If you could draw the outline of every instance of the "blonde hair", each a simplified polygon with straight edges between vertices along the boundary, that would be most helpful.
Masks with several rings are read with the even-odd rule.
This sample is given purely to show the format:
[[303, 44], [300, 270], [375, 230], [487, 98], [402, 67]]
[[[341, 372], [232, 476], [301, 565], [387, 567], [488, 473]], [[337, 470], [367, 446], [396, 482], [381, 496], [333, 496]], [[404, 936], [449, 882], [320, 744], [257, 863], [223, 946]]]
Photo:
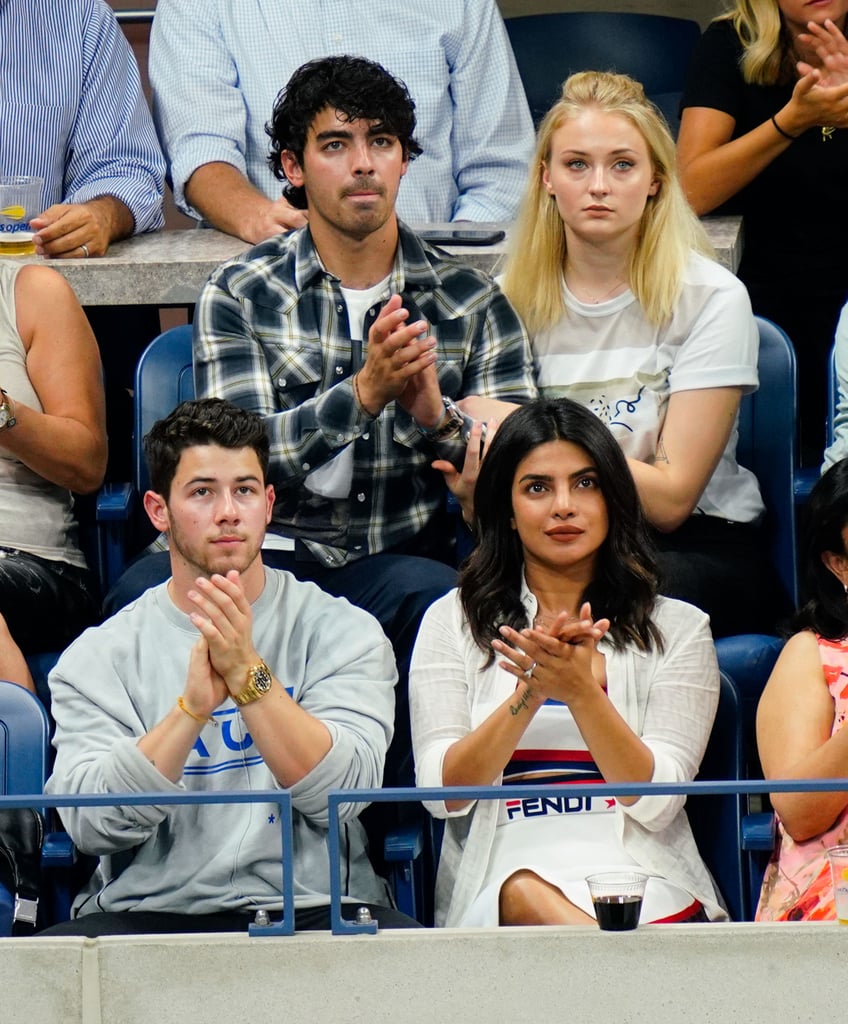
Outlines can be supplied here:
[[730, 20], [744, 49], [740, 66], [745, 83], [764, 86], [777, 84], [791, 79], [794, 68], [794, 61], [780, 11], [776, 0], [734, 0], [733, 8], [713, 20]]
[[555, 201], [542, 182], [544, 167], [550, 158], [553, 134], [566, 122], [590, 107], [625, 117], [637, 128], [646, 143], [658, 188], [656, 195], [648, 198], [628, 270], [628, 283], [649, 321], [658, 325], [670, 319], [682, 287], [682, 277], [691, 249], [712, 257], [714, 253], [704, 230], [686, 200], [677, 176], [675, 145], [662, 115], [646, 98], [643, 87], [628, 76], [604, 72], [580, 72], [569, 77], [564, 84], [561, 98], [545, 117], [540, 126], [527, 189], [515, 231], [514, 243], [504, 276], [503, 289], [519, 313], [532, 336], [556, 323], [565, 312], [562, 290], [562, 276], [566, 258], [566, 232]]

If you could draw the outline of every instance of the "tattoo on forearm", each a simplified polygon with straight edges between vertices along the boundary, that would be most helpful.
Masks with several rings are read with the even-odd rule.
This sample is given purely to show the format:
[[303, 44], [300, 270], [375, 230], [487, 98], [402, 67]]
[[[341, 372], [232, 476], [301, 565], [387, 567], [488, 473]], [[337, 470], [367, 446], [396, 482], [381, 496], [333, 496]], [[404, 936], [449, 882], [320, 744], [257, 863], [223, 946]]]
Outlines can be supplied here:
[[659, 438], [657, 445], [656, 454], [654, 459], [655, 463], [663, 462], [664, 463], [668, 463], [669, 459], [666, 451], [664, 445], [662, 438]]
[[528, 686], [521, 697], [516, 704], [510, 704], [509, 707], [510, 712], [513, 717], [518, 715], [523, 710], [527, 709], [529, 701], [534, 696], [532, 689]]

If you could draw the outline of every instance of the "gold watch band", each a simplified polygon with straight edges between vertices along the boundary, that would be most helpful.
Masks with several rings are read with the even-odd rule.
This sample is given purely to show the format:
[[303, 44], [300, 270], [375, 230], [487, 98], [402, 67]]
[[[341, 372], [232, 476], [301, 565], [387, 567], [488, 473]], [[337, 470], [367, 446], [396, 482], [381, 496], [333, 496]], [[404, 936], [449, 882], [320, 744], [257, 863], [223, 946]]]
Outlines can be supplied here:
[[270, 691], [273, 680], [270, 670], [263, 660], [248, 669], [246, 682], [244, 686], [237, 694], [233, 695], [234, 702], [241, 707], [259, 700]]

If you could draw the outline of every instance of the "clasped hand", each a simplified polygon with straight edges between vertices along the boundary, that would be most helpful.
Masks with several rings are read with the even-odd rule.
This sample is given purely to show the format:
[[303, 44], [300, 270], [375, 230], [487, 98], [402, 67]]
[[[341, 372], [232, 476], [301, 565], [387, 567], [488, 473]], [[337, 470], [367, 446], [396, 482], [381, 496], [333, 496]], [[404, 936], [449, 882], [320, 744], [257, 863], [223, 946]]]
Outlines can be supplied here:
[[363, 406], [372, 415], [377, 416], [389, 402], [396, 400], [409, 412], [420, 426], [431, 427], [436, 425], [444, 412], [436, 369], [436, 339], [428, 334], [428, 323], [420, 319], [408, 325], [409, 311], [403, 307], [401, 296], [393, 294], [380, 312], [369, 330], [366, 360], [358, 375], [359, 393]]
[[201, 577], [196, 582], [196, 587], [188, 592], [188, 597], [198, 608], [189, 616], [202, 635], [191, 652], [185, 698], [190, 706], [200, 714], [209, 714], [229, 696], [238, 693], [245, 685], [249, 668], [261, 661], [252, 643], [252, 612], [237, 571], [231, 569], [226, 575], [214, 574], [208, 579]]
[[566, 704], [574, 704], [584, 697], [597, 695], [598, 690], [606, 688], [605, 658], [596, 646], [609, 629], [609, 619], [593, 619], [590, 603], [585, 602], [576, 620], [566, 612], [561, 612], [549, 626], [536, 626], [517, 631], [507, 626], [500, 627], [501, 640], [493, 640], [493, 648], [503, 657], [499, 665], [518, 679], [526, 680], [533, 691], [546, 699], [550, 698]]

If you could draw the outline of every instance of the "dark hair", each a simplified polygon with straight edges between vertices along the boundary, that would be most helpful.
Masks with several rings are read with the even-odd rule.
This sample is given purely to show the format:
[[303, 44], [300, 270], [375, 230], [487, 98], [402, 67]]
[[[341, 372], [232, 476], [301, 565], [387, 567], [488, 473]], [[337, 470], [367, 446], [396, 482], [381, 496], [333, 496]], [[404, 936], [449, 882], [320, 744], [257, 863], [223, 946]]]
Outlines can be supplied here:
[[262, 418], [254, 413], [240, 408], [220, 398], [208, 398], [181, 402], [167, 417], [157, 421], [142, 441], [149, 473], [151, 489], [167, 499], [183, 451], [190, 447], [212, 445], [230, 449], [249, 448], [254, 450], [261, 466], [264, 483], [269, 463], [269, 440]]
[[[416, 124], [415, 105], [404, 83], [390, 74], [382, 65], [361, 57], [345, 56], [330, 56], [310, 61], [296, 70], [285, 87], [276, 98], [271, 119], [265, 129], [271, 140], [269, 163], [274, 174], [281, 181], [286, 181], [280, 154], [290, 150], [301, 166], [309, 129], [317, 115], [326, 108], [333, 109], [347, 121], [367, 120], [377, 122], [379, 129], [397, 137], [406, 159], [412, 159], [423, 151], [413, 136]], [[285, 198], [296, 208], [307, 209], [305, 189], [289, 184], [284, 189]]]
[[609, 525], [608, 534], [597, 555], [595, 576], [581, 599], [591, 602], [594, 615], [611, 619], [610, 639], [618, 648], [632, 641], [642, 650], [662, 649], [662, 637], [651, 617], [657, 590], [657, 569], [635, 485], [620, 446], [604, 424], [589, 409], [564, 398], [535, 400], [510, 414], [499, 428], [480, 470], [474, 495], [478, 545], [461, 568], [459, 584], [462, 605], [476, 644], [492, 658], [491, 643], [503, 623], [520, 630], [529, 624], [521, 598], [523, 551], [518, 533], [511, 527], [512, 507], [510, 498], [515, 474], [521, 461], [536, 447], [558, 439], [582, 446], [596, 466], [598, 482], [606, 503]]
[[848, 459], [835, 463], [817, 482], [810, 495], [804, 542], [802, 546], [805, 602], [791, 622], [792, 631], [810, 629], [830, 640], [840, 639], [848, 633], [848, 600], [842, 584], [822, 561], [822, 555], [827, 552], [846, 555], [842, 532], [848, 523]]

